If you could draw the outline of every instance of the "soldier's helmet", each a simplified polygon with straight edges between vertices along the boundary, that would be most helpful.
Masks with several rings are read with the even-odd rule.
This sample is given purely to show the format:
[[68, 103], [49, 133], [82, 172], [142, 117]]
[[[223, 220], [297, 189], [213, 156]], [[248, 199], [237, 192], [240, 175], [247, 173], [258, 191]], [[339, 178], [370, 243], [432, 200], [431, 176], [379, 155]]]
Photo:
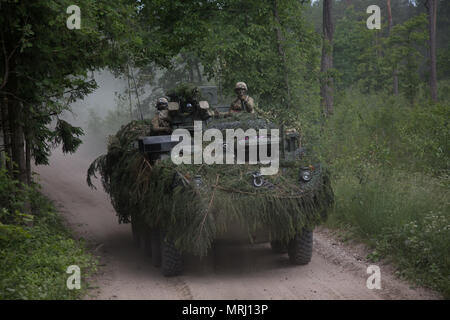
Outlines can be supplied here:
[[239, 90], [243, 90], [247, 91], [247, 87], [246, 83], [242, 82], [237, 82], [235, 87], [235, 91]]
[[168, 108], [168, 100], [166, 98], [162, 97], [158, 99], [156, 104], [156, 108], [159, 110], [163, 110]]

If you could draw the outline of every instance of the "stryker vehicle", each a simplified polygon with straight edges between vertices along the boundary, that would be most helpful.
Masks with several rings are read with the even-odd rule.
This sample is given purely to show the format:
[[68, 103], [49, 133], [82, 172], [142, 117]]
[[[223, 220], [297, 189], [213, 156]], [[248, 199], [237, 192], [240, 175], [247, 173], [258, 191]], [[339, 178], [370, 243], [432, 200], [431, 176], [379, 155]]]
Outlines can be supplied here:
[[[172, 140], [171, 135], [139, 136], [136, 146], [147, 164], [136, 173], [138, 199], [128, 213], [131, 223], [134, 243], [151, 255], [154, 266], [161, 267], [164, 276], [174, 276], [182, 272], [184, 254], [206, 255], [215, 240], [226, 238], [246, 240], [252, 243], [270, 242], [274, 253], [287, 253], [291, 262], [296, 265], [308, 264], [312, 258], [313, 228], [326, 218], [328, 209], [333, 201], [333, 194], [327, 174], [319, 164], [312, 163], [300, 146], [299, 135], [295, 130], [282, 130], [278, 140], [280, 160], [280, 167], [277, 175], [261, 176], [260, 168], [268, 165], [249, 163], [249, 149], [255, 141], [259, 152], [259, 142], [273, 143], [274, 139], [269, 135], [236, 139], [234, 146], [223, 145], [223, 153], [231, 152], [235, 160], [242, 157], [244, 164], [184, 164], [177, 166], [171, 160], [171, 150], [180, 142]], [[168, 94], [172, 129], [186, 129], [194, 136], [194, 121], [202, 121], [203, 130], [214, 128], [225, 134], [227, 129], [277, 129], [276, 125], [258, 115], [242, 112], [220, 117], [218, 111], [228, 111], [228, 106], [220, 107], [217, 101], [217, 89], [213, 87], [197, 87], [195, 93], [190, 86]], [[149, 180], [139, 182], [148, 168]], [[238, 145], [244, 145], [245, 154], [238, 152]]]

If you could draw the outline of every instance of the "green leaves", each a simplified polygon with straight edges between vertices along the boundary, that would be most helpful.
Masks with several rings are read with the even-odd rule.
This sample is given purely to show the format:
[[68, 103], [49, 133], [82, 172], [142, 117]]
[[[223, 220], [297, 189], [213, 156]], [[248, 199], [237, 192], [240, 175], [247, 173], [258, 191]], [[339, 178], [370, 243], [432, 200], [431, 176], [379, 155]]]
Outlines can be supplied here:
[[414, 16], [402, 23], [397, 23], [388, 34], [386, 25], [379, 31], [368, 30], [365, 24], [365, 16], [350, 7], [345, 12], [342, 18], [337, 21], [334, 49], [334, 58], [335, 66], [341, 76], [338, 83], [342, 89], [358, 83], [361, 90], [367, 93], [387, 90], [391, 91], [394, 71], [395, 70], [398, 77], [401, 91], [413, 101], [418, 89], [420, 81], [419, 67], [423, 58], [420, 52], [426, 48], [427, 33], [426, 28], [427, 22], [425, 14]]
[[57, 123], [56, 127], [53, 133], [54, 137], [53, 140], [55, 144], [62, 144], [62, 149], [64, 153], [74, 153], [82, 142], [82, 141], [78, 138], [84, 134], [83, 130], [79, 127], [75, 127], [71, 125], [67, 122], [63, 120], [59, 119]]
[[427, 19], [425, 13], [414, 17], [402, 24], [399, 24], [393, 27], [389, 36], [386, 40], [386, 51], [385, 64], [389, 66], [389, 70], [397, 70], [399, 77], [400, 87], [413, 105], [418, 91], [419, 85], [421, 81], [419, 71], [420, 62], [423, 57], [421, 53], [421, 49], [426, 47], [428, 38], [427, 27]]
[[25, 112], [19, 121], [23, 124], [28, 135], [40, 138], [33, 140], [33, 155], [37, 163], [46, 163], [49, 152], [49, 145], [62, 143], [64, 152], [74, 152], [82, 141], [78, 138], [82, 133], [79, 128], [71, 127], [68, 123], [59, 121], [55, 131], [51, 133], [45, 127], [50, 124], [51, 120], [70, 108], [70, 104], [92, 92], [96, 87], [96, 82], [87, 76], [87, 72], [108, 67], [117, 68], [131, 56], [130, 52], [141, 51], [143, 44], [142, 38], [129, 36], [139, 30], [133, 22], [136, 14], [136, 2], [131, 0], [105, 1], [83, 0], [76, 2], [81, 10], [81, 30], [69, 30], [66, 25], [67, 16], [66, 9], [73, 3], [67, 0], [59, 1], [2, 1], [2, 14], [0, 21], [3, 31], [0, 35], [0, 43], [5, 43], [5, 49], [0, 51], [1, 61], [8, 61], [7, 68], [3, 62], [0, 67], [0, 74], [3, 80], [6, 75], [14, 74], [14, 82], [6, 82], [5, 92], [8, 92], [8, 99], [23, 103]]

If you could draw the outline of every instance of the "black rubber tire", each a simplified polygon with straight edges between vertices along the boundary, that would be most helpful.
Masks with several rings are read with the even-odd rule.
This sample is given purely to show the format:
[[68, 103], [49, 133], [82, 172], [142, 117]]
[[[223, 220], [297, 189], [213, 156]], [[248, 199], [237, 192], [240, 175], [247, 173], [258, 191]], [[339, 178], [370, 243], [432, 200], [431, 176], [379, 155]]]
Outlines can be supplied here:
[[133, 245], [137, 248], [139, 248], [141, 245], [140, 237], [137, 220], [136, 220], [132, 218], [131, 223], [132, 234], [133, 240]]
[[182, 256], [180, 250], [176, 249], [172, 242], [165, 240], [161, 236], [161, 242], [162, 264], [162, 271], [163, 275], [167, 277], [176, 276], [182, 273]]
[[295, 265], [304, 265], [308, 264], [311, 260], [312, 256], [313, 240], [313, 231], [303, 230], [301, 233], [296, 235], [289, 243], [288, 248], [288, 252], [289, 258], [291, 263]]
[[152, 258], [152, 262], [153, 266], [158, 267], [162, 266], [161, 265], [161, 241], [160, 232], [157, 230], [151, 230], [150, 234], [150, 238]]
[[284, 254], [288, 252], [288, 250], [287, 245], [283, 244], [281, 241], [277, 240], [273, 240], [270, 242], [272, 251], [277, 254]]

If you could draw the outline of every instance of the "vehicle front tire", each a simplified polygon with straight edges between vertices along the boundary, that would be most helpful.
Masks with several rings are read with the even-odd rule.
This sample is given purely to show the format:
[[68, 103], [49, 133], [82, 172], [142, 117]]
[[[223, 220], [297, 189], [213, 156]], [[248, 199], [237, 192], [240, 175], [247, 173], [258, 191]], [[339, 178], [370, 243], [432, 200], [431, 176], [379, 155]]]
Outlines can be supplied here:
[[162, 271], [163, 275], [167, 277], [174, 276], [181, 274], [182, 270], [182, 255], [180, 251], [176, 248], [172, 242], [166, 240], [161, 237], [161, 244], [162, 264], [161, 262], [162, 267]]
[[288, 248], [288, 252], [289, 258], [292, 264], [297, 265], [304, 265], [308, 264], [311, 260], [312, 256], [313, 240], [313, 231], [303, 230], [302, 232], [297, 234], [289, 243]]

